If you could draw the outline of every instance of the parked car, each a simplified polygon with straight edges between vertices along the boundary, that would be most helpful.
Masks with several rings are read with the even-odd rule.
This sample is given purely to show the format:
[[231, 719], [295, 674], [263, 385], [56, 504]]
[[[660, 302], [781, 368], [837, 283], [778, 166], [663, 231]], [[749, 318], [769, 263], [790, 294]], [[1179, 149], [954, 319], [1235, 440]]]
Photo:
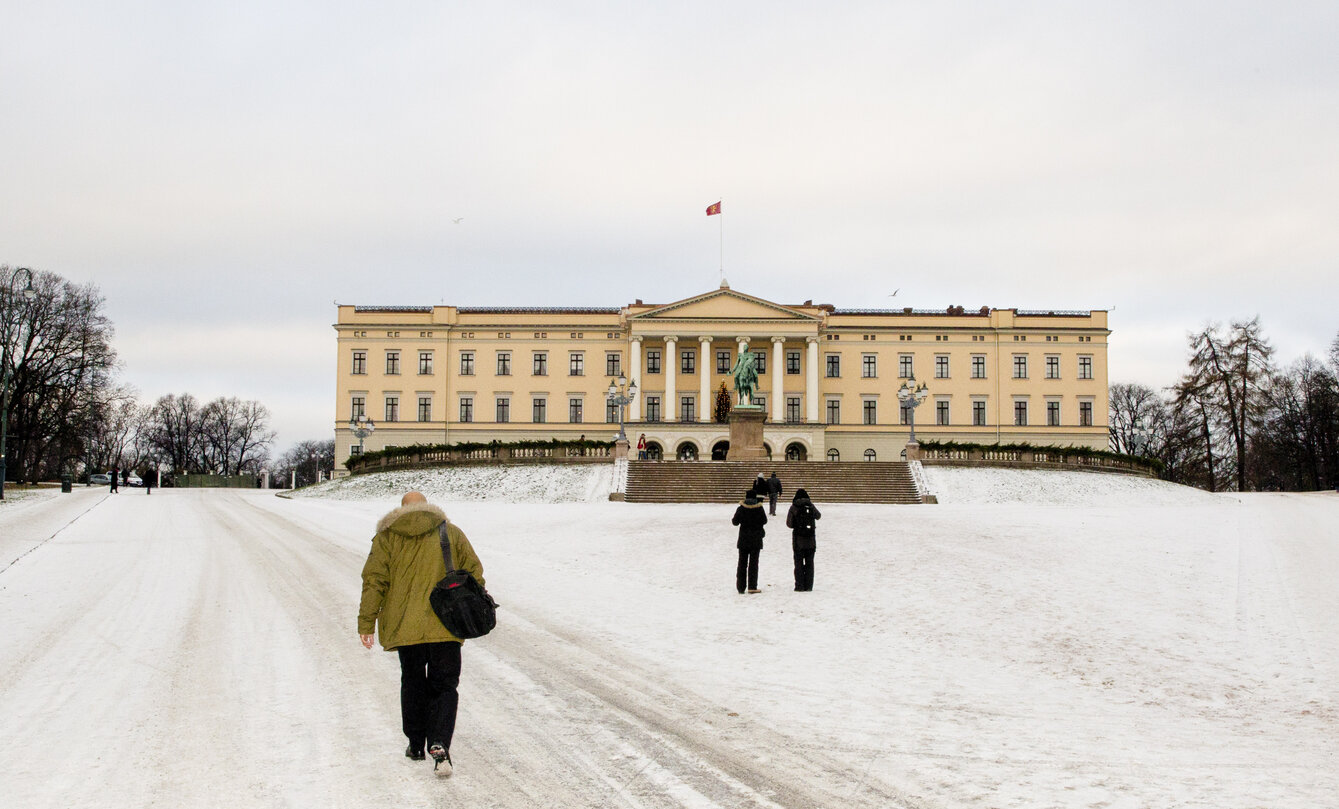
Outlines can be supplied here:
[[110, 485], [110, 475], [105, 473], [97, 473], [90, 475], [89, 480], [90, 485]]
[[139, 487], [143, 485], [143, 480], [138, 475], [131, 473], [125, 480], [127, 485], [133, 487]]

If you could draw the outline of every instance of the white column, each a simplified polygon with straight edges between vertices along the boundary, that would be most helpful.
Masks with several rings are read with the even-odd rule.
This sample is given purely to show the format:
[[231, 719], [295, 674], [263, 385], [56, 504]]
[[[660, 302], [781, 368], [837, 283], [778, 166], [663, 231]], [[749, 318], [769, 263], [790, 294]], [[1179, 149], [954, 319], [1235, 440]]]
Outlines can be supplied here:
[[819, 393], [818, 389], [819, 371], [819, 361], [818, 336], [806, 337], [807, 347], [806, 378], [806, 420], [811, 423], [819, 423]]
[[636, 392], [628, 406], [627, 421], [637, 421], [641, 420], [640, 409], [640, 398], [642, 394], [640, 377], [641, 369], [642, 337], [638, 335], [630, 337], [630, 345], [628, 377], [630, 381], [636, 381], [638, 387]]
[[711, 382], [714, 359], [711, 355], [712, 338], [708, 336], [699, 337], [700, 345], [699, 370], [700, 378], [700, 396], [697, 406], [698, 422], [707, 422], [711, 421], [712, 408], [715, 407]]
[[776, 422], [783, 421], [784, 415], [783, 402], [784, 392], [783, 387], [785, 370], [784, 365], [784, 337], [772, 337], [773, 349], [773, 354], [771, 372], [773, 376], [772, 381], [772, 396], [771, 419]]
[[664, 421], [677, 421], [677, 396], [676, 383], [677, 361], [676, 353], [677, 349], [677, 336], [666, 336], [665, 341], [665, 358], [664, 362], [665, 384], [663, 411]]

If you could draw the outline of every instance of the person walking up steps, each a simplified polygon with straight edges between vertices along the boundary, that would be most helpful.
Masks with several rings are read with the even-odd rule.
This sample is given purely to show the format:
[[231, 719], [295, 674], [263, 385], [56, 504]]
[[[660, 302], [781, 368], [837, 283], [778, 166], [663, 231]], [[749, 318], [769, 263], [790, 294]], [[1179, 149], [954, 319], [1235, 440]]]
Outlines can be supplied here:
[[759, 559], [765, 533], [764, 525], [767, 521], [767, 516], [753, 490], [748, 490], [743, 501], [737, 508], [731, 524], [739, 526], [737, 545], [739, 553], [736, 581], [737, 591], [741, 594], [747, 593], [754, 594], [759, 593], [758, 584]]
[[792, 542], [794, 561], [795, 591], [805, 592], [813, 590], [814, 574], [813, 564], [816, 547], [816, 521], [821, 518], [821, 513], [813, 504], [805, 489], [801, 488], [796, 491], [786, 518], [786, 525], [792, 529]]
[[429, 594], [447, 573], [439, 540], [439, 529], [445, 524], [455, 568], [467, 571], [483, 586], [483, 567], [465, 534], [419, 492], [409, 492], [402, 497], [402, 505], [380, 519], [362, 574], [362, 593], [357, 622], [359, 638], [365, 648], [372, 649], [374, 627], [385, 650], [398, 652], [401, 668], [401, 707], [403, 731], [409, 742], [405, 755], [412, 760], [425, 760], [425, 752], [435, 760], [434, 770], [441, 776], [450, 776], [453, 767], [449, 753], [457, 714], [462, 642], [444, 627], [430, 605]]
[[770, 516], [776, 516], [776, 509], [777, 501], [783, 490], [781, 482], [774, 470], [768, 480], [768, 492], [769, 512]]

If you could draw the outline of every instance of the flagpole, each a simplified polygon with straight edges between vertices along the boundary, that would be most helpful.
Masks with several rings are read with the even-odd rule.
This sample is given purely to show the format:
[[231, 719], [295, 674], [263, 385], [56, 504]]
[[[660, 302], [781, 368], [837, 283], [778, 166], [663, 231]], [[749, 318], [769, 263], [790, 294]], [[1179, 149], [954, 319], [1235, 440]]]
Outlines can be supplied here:
[[723, 199], [720, 207], [721, 213], [717, 214], [720, 220], [718, 224], [719, 228], [719, 239], [720, 241], [719, 248], [720, 258], [719, 256], [721, 281], [723, 282], [725, 278], [723, 266]]

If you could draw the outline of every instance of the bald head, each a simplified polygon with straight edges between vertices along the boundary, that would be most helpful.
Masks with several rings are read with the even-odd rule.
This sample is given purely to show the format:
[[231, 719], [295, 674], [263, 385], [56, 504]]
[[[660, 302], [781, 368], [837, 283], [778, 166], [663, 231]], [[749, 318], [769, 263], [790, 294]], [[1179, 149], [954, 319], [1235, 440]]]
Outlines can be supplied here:
[[427, 502], [426, 497], [421, 493], [417, 491], [410, 491], [402, 497], [401, 505], [405, 506]]

